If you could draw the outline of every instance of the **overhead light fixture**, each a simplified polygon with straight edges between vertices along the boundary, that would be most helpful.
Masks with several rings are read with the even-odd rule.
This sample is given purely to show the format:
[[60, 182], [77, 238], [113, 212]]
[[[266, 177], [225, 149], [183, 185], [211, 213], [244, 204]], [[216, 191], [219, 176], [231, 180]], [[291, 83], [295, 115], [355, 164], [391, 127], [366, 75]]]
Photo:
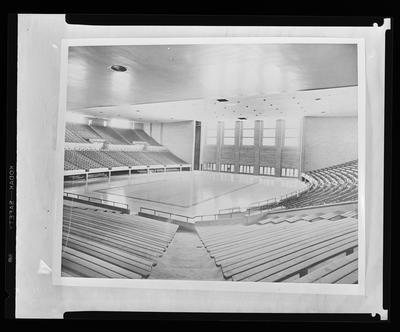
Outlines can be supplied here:
[[219, 99], [216, 100], [219, 102], [228, 102], [228, 100], [223, 98]]
[[108, 68], [116, 72], [125, 72], [127, 71], [127, 67], [120, 65], [112, 65]]
[[245, 117], [238, 117], [239, 120], [247, 120], [247, 118]]

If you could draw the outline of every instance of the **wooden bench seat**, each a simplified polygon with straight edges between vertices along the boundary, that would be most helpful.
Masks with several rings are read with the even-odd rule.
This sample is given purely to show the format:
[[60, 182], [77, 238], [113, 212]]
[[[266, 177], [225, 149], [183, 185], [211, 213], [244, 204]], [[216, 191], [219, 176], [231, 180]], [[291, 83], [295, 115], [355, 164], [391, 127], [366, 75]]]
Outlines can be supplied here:
[[234, 280], [258, 281], [265, 281], [272, 282], [281, 281], [296, 274], [301, 273], [309, 268], [326, 260], [347, 251], [348, 250], [357, 246], [357, 235], [355, 235], [353, 239], [346, 239], [323, 248], [295, 258], [293, 257], [286, 257], [282, 262], [279, 260], [272, 263], [266, 266], [262, 266], [258, 272], [249, 276], [243, 276], [233, 277]]
[[101, 221], [82, 218], [80, 216], [76, 216], [72, 218], [65, 220], [65, 223], [75, 223], [80, 225], [84, 225], [88, 227], [94, 227], [100, 230], [108, 231], [112, 233], [125, 235], [130, 237], [130, 238], [143, 240], [144, 242], [156, 247], [163, 247], [171, 241], [163, 239], [160, 239], [144, 232], [139, 231], [134, 229], [115, 227], [107, 223], [102, 223]]
[[148, 248], [144, 248], [143, 246], [138, 246], [137, 243], [132, 243], [129, 239], [121, 237], [116, 237], [111, 234], [99, 234], [98, 232], [94, 233], [90, 230], [90, 231], [74, 227], [69, 227], [67, 228], [65, 227], [62, 229], [68, 233], [71, 232], [74, 234], [79, 235], [86, 238], [95, 240], [101, 242], [105, 244], [109, 243], [113, 243], [115, 245], [120, 246], [120, 248], [129, 248], [134, 253], [139, 256], [153, 260], [155, 260], [162, 255], [162, 252], [156, 252]]
[[334, 218], [341, 215], [344, 212], [340, 211], [336, 211], [338, 212], [331, 212], [321, 215], [320, 217], [324, 219], [328, 219], [331, 220], [331, 218]]
[[135, 279], [142, 278], [139, 274], [129, 271], [120, 267], [104, 261], [70, 248], [64, 246], [62, 255], [66, 260], [74, 262], [76, 264], [81, 265], [109, 278], [126, 278]]
[[[358, 262], [358, 253], [354, 253], [349, 255], [339, 258], [327, 265], [317, 269], [310, 273], [302, 277], [297, 279], [291, 280], [291, 282], [300, 283], [309, 283], [314, 282], [323, 283], [325, 277], [337, 271], [341, 271], [340, 269], [345, 266], [349, 264], [354, 262]], [[328, 282], [332, 283], [341, 279], [348, 274], [340, 275], [340, 272], [339, 272], [339, 276], [333, 278], [333, 282]], [[325, 282], [328, 284], [327, 279], [325, 279]]]
[[300, 215], [296, 216], [295, 216], [288, 218], [286, 218], [286, 221], [290, 223], [293, 223], [298, 221], [303, 220], [302, 216]]
[[[107, 222], [111, 222], [113, 225], [117, 225], [125, 227], [129, 227], [142, 230], [143, 231], [151, 232], [153, 235], [157, 234], [163, 237], [167, 238], [172, 237], [175, 232], [178, 226], [176, 225], [164, 223], [156, 221], [159, 225], [154, 225], [154, 223], [150, 222], [145, 223], [141, 220], [137, 220], [137, 216], [130, 216], [116, 215], [111, 216], [108, 214], [103, 212], [83, 211], [71, 211], [68, 209], [64, 211], [64, 218], [68, 218], [74, 215], [78, 215], [82, 217], [85, 217], [96, 220], [102, 220]], [[169, 226], [162, 225], [164, 224]]]
[[63, 243], [63, 244], [68, 246], [70, 248], [110, 263], [114, 265], [119, 266], [128, 270], [139, 274], [142, 276], [148, 276], [151, 271], [151, 265], [146, 265], [139, 263], [135, 260], [130, 259], [132, 255], [126, 255], [119, 253], [117, 254], [106, 247], [102, 248], [98, 246], [94, 246], [80, 241], [75, 238], [69, 237], [70, 238], [65, 237]]
[[128, 241], [133, 244], [144, 249], [147, 249], [156, 252], [162, 253], [165, 249], [161, 246], [156, 246], [148, 243], [143, 239], [136, 237], [131, 236], [128, 234], [124, 234], [120, 232], [110, 232], [106, 229], [101, 228], [94, 225], [87, 225], [80, 222], [70, 221], [72, 222], [65, 227], [72, 227], [76, 229], [83, 230], [91, 234], [97, 234], [108, 237], [116, 239], [123, 241]]
[[136, 265], [141, 267], [146, 270], [151, 270], [152, 266], [154, 266], [156, 262], [152, 260], [141, 257], [132, 252], [128, 250], [124, 250], [119, 247], [114, 246], [112, 243], [103, 243], [96, 241], [91, 240], [87, 238], [74, 234], [70, 232], [63, 235], [63, 240], [72, 239], [79, 241], [80, 244], [88, 247], [89, 248], [96, 248], [96, 250], [102, 250], [107, 251], [111, 255], [115, 255], [124, 259], [126, 258], [132, 261]]
[[64, 206], [63, 225], [63, 241], [62, 270], [63, 276], [73, 277], [116, 278], [145, 278], [150, 275], [152, 268], [163, 254], [173, 238], [178, 226], [158, 221], [138, 219], [134, 216], [117, 214], [89, 209], [85, 209], [69, 206]]
[[222, 264], [223, 261], [231, 258], [235, 258], [238, 254], [242, 254], [248, 252], [252, 252], [255, 250], [265, 248], [268, 244], [279, 243], [283, 245], [285, 241], [298, 238], [301, 236], [310, 236], [311, 232], [315, 232], [322, 231], [322, 233], [326, 232], [333, 227], [326, 225], [317, 225], [319, 226], [314, 228], [308, 227], [299, 227], [297, 230], [285, 231], [278, 233], [273, 233], [267, 234], [256, 239], [249, 239], [247, 243], [230, 247], [222, 251], [210, 251], [210, 256], [215, 257], [216, 265]]
[[358, 230], [354, 227], [349, 227], [349, 228], [326, 234], [316, 233], [309, 237], [304, 237], [297, 239], [292, 239], [286, 242], [284, 246], [277, 244], [267, 246], [250, 257], [242, 258], [244, 257], [238, 257], [235, 261], [227, 262], [221, 265], [225, 277], [230, 277], [244, 271], [249, 270], [257, 266], [264, 264], [270, 260], [309, 248], [312, 250], [322, 247], [332, 242], [333, 243], [339, 239], [353, 236]]

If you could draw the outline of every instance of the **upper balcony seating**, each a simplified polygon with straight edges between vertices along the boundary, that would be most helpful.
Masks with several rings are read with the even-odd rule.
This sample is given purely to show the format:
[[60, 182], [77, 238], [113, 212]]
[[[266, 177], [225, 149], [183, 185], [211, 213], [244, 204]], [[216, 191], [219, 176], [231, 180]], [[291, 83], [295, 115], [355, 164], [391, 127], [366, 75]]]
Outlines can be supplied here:
[[[164, 166], [186, 164], [186, 162], [176, 156], [168, 150], [162, 151], [123, 151], [101, 150], [90, 150], [90, 144], [88, 150], [74, 150], [67, 153], [69, 155], [65, 159], [66, 163], [64, 169], [66, 170], [77, 169], [100, 168], [126, 167], [139, 166], [162, 165]], [[146, 145], [161, 146], [156, 141], [142, 130], [134, 129], [119, 129], [95, 125], [91, 126], [83, 124], [67, 123], [66, 125], [65, 138], [66, 142], [77, 143], [88, 143], [89, 140], [94, 139], [102, 140], [109, 143], [117, 145], [130, 145], [134, 142], [142, 142]]]
[[66, 125], [66, 129], [67, 129], [79, 137], [83, 138], [85, 142], [89, 141], [89, 139], [102, 139], [102, 137], [93, 130], [89, 125], [83, 124], [71, 123], [67, 123]]
[[67, 128], [69, 127], [66, 127], [65, 130], [65, 142], [78, 143], [87, 143], [84, 139], [77, 135], [72, 131]]
[[121, 145], [126, 145], [131, 143], [121, 136], [110, 127], [98, 126], [92, 125], [91, 128], [98, 133], [101, 137], [107, 141], [112, 144]]
[[63, 218], [62, 276], [71, 277], [110, 278], [127, 278], [131, 279], [146, 278], [150, 275], [152, 267], [156, 265], [159, 259], [164, 253], [172, 240], [178, 227], [177, 225], [151, 220], [137, 216], [103, 212], [64, 205]]
[[117, 128], [113, 128], [115, 131], [127, 141], [130, 143], [135, 142], [146, 142], [143, 138], [137, 134], [137, 130], [129, 129]]
[[215, 260], [216, 265], [221, 267], [224, 277], [229, 280], [240, 281], [289, 282], [342, 283], [354, 284], [358, 282], [358, 233], [357, 210], [350, 210], [343, 206], [332, 212], [322, 212], [292, 211], [285, 213], [272, 213], [264, 220], [252, 225], [196, 226], [197, 231], [211, 257]]
[[146, 142], [150, 145], [154, 146], [158, 146], [162, 145], [160, 144], [153, 138], [147, 134], [144, 130], [136, 129], [135, 130], [136, 134], [141, 138], [141, 141], [145, 141]]

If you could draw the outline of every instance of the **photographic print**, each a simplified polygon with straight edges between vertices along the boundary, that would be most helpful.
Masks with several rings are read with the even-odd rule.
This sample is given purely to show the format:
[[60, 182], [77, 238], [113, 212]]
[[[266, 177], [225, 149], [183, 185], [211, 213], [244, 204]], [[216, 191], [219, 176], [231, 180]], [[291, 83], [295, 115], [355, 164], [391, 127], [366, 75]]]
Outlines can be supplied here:
[[359, 46], [357, 42], [276, 38], [257, 42], [232, 40], [183, 42], [165, 40], [160, 44], [104, 44], [94, 41], [68, 45], [63, 81], [66, 87], [61, 274], [63, 278], [139, 279], [320, 284], [359, 284], [359, 118], [364, 76], [359, 73]]

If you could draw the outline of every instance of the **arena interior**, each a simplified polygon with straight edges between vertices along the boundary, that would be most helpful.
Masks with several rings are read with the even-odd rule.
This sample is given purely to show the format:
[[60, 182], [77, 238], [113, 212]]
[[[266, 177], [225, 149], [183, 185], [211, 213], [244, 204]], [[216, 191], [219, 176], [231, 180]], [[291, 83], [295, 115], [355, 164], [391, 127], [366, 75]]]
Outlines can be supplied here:
[[358, 116], [357, 47], [349, 44], [212, 44], [168, 45], [80, 46], [69, 47], [67, 108], [65, 131], [62, 277], [151, 279], [356, 284], [358, 280]]

